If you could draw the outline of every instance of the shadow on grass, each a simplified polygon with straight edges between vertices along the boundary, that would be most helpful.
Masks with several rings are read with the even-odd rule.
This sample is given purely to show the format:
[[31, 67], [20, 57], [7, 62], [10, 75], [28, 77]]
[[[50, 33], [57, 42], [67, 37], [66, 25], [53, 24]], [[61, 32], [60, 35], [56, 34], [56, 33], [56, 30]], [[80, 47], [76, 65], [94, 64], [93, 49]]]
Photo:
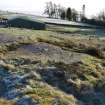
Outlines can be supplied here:
[[[81, 77], [78, 77], [79, 76], [75, 73], [76, 71], [78, 72], [77, 70], [79, 70], [78, 66], [79, 68], [78, 63], [76, 68], [76, 65], [74, 65], [76, 70], [74, 72], [73, 70], [72, 72], [72, 67], [67, 69], [71, 69], [71, 71], [65, 72], [67, 71], [60, 68], [53, 67], [45, 69], [42, 69], [37, 71], [41, 76], [44, 81], [50, 85], [57, 88], [62, 91], [68, 94], [72, 94], [75, 98], [76, 96], [76, 99], [81, 101], [87, 104], [87, 105], [89, 104], [90, 105], [91, 101], [93, 104], [91, 105], [96, 105], [97, 102], [97, 105], [102, 105], [100, 101], [97, 97], [92, 90], [94, 90], [91, 87], [91, 85], [86, 83], [82, 84], [79, 85], [79, 84], [75, 82], [76, 77], [77, 78], [79, 79], [79, 78], [83, 79], [84, 81], [84, 77], [82, 77], [82, 75], [83, 73], [80, 71], [82, 74], [81, 75]], [[77, 75], [77, 77], [75, 76]], [[86, 92], [87, 91], [89, 92]]]

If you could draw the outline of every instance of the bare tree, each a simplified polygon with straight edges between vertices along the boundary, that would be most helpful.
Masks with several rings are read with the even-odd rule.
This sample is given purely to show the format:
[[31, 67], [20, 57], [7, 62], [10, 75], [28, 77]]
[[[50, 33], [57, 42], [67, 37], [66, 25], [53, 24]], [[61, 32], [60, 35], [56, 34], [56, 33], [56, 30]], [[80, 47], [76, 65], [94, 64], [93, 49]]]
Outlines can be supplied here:
[[63, 7], [60, 5], [56, 5], [56, 4], [51, 2], [47, 2], [46, 5], [44, 12], [44, 14], [46, 14], [51, 18], [60, 18], [61, 17], [61, 13], [64, 11], [64, 7]]
[[73, 21], [77, 21], [78, 19], [78, 12], [74, 9], [72, 9], [72, 19]]
[[54, 10], [53, 3], [51, 2], [47, 2], [46, 5], [44, 12], [44, 14], [46, 14], [50, 17], [48, 18], [52, 18], [55, 12]]
[[102, 11], [98, 14], [97, 19], [101, 21], [105, 21], [105, 11]]
[[53, 4], [54, 16], [54, 18], [57, 18], [57, 5], [55, 4]]
[[65, 14], [66, 16], [65, 10], [66, 12], [66, 9], [60, 5], [58, 5], [58, 17], [61, 18], [63, 18], [61, 16]]

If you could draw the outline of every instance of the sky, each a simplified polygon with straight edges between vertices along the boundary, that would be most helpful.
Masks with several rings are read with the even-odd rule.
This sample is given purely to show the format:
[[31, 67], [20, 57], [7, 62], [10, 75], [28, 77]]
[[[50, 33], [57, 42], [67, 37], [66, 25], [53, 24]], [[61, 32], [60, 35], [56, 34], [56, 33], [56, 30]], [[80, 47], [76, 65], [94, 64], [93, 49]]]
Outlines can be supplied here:
[[59, 4], [60, 4], [65, 7], [69, 7], [74, 8], [79, 11], [83, 10], [82, 9], [82, 5], [85, 4], [86, 6], [86, 16], [90, 17], [91, 16], [95, 15], [100, 12], [100, 11], [105, 10], [105, 0], [0, 0], [0, 10], [12, 11], [21, 12], [33, 14], [38, 15], [42, 15], [45, 7], [45, 3], [51, 1], [54, 3]]

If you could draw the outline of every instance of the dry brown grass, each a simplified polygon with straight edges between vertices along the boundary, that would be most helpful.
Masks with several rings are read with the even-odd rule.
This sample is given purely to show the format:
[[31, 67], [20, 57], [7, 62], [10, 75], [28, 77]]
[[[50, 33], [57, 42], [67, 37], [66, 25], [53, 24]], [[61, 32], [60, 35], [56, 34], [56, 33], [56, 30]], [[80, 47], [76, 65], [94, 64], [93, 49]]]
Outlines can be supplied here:
[[4, 99], [0, 99], [0, 105], [14, 105], [15, 102], [13, 101], [8, 100]]

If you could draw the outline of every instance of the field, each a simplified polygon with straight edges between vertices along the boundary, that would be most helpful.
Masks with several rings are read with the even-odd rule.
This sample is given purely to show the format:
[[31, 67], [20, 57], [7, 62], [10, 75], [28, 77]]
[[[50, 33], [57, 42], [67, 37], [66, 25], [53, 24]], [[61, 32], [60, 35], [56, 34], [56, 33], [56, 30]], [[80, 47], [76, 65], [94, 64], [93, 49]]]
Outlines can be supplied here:
[[0, 105], [105, 105], [105, 48], [104, 29], [79, 28], [73, 27], [68, 27], [53, 25], [47, 25], [47, 30], [33, 30], [21, 28], [0, 28]]

